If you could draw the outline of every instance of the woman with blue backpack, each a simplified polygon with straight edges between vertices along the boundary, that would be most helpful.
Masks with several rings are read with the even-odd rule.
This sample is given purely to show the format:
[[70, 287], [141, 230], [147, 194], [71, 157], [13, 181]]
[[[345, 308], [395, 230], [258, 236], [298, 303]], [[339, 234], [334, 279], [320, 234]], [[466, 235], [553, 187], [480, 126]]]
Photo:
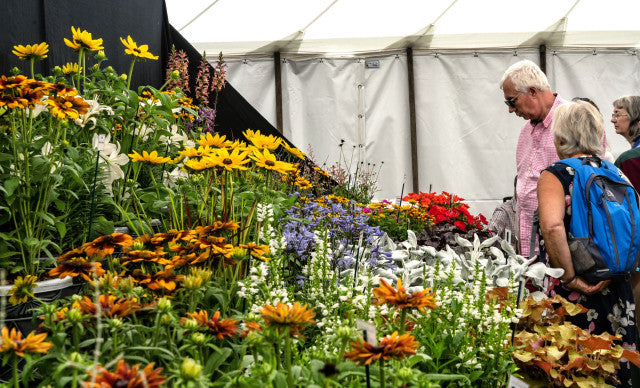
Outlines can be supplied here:
[[[621, 345], [635, 351], [638, 347], [638, 332], [636, 326], [635, 303], [632, 283], [637, 285], [640, 275], [637, 269], [640, 250], [640, 216], [637, 194], [624, 175], [610, 162], [601, 160], [604, 126], [602, 117], [597, 109], [587, 102], [577, 101], [559, 106], [556, 110], [552, 127], [554, 142], [560, 161], [551, 165], [541, 173], [537, 188], [540, 230], [546, 255], [541, 255], [550, 267], [565, 269], [560, 279], [548, 278], [545, 291], [550, 297], [557, 294], [588, 309], [587, 313], [568, 318], [572, 323], [594, 334], [606, 332], [623, 337]], [[631, 363], [621, 363], [616, 376], [623, 387], [631, 387]]]

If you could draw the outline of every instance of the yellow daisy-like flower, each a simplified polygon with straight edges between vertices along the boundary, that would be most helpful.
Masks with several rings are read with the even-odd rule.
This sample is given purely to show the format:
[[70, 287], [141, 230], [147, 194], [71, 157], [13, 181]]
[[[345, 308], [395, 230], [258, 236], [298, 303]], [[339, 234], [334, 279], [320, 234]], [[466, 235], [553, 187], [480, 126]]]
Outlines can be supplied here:
[[243, 134], [253, 145], [260, 149], [268, 149], [273, 151], [278, 148], [281, 143], [282, 139], [273, 135], [265, 135], [261, 134], [259, 130], [255, 131], [247, 129]]
[[243, 170], [247, 170], [249, 168], [243, 165], [251, 161], [247, 158], [247, 152], [242, 152], [238, 149], [234, 149], [230, 154], [226, 148], [222, 148], [218, 149], [215, 156], [211, 157], [211, 159], [219, 163], [220, 167], [222, 167], [228, 171], [235, 169]]
[[3, 327], [2, 329], [0, 341], [0, 354], [7, 352], [12, 352], [21, 357], [25, 357], [25, 353], [47, 353], [53, 345], [51, 342], [43, 342], [47, 335], [46, 333], [36, 334], [33, 332], [29, 333], [26, 338], [22, 338], [22, 333], [12, 327], [11, 332], [7, 327]]
[[78, 96], [65, 95], [63, 96], [51, 97], [46, 100], [52, 115], [56, 116], [60, 121], [68, 118], [73, 119], [77, 119], [81, 115], [89, 111], [90, 106], [83, 98]]
[[306, 156], [303, 152], [298, 149], [294, 147], [289, 146], [286, 141], [281, 141], [281, 145], [292, 155], [300, 159], [305, 160]]
[[131, 55], [135, 56], [137, 58], [157, 60], [159, 56], [155, 56], [148, 51], [148, 45], [144, 45], [138, 46], [136, 42], [132, 40], [132, 38], [128, 35], [126, 41], [123, 37], [119, 38], [125, 47], [125, 53]]
[[215, 159], [209, 157], [205, 157], [201, 159], [190, 159], [184, 162], [185, 166], [193, 170], [199, 171], [212, 168], [215, 168], [219, 166], [219, 162]]
[[213, 155], [214, 151], [211, 147], [207, 146], [201, 146], [196, 149], [197, 148], [187, 148], [179, 152], [183, 157], [187, 157], [192, 158], [202, 157], [206, 156]]
[[10, 296], [9, 301], [14, 306], [27, 301], [29, 297], [33, 295], [33, 290], [38, 277], [31, 275], [26, 275], [26, 277], [18, 276], [9, 292]]
[[82, 66], [81, 68], [77, 63], [71, 63], [69, 62], [62, 66], [62, 72], [66, 75], [75, 75], [79, 74], [82, 70]]
[[135, 150], [132, 154], [128, 154], [133, 162], [149, 162], [155, 164], [160, 164], [167, 163], [171, 161], [171, 157], [160, 157], [155, 150], [150, 153], [143, 151], [142, 155], [138, 154]]
[[14, 50], [11, 52], [23, 60], [41, 60], [47, 57], [48, 49], [49, 45], [45, 42], [38, 44], [28, 45], [24, 46], [22, 45], [18, 45], [14, 46]]
[[225, 135], [221, 135], [217, 134], [214, 136], [210, 135], [212, 134], [207, 132], [206, 137], [203, 133], [200, 138], [197, 142], [204, 147], [206, 146], [222, 148], [229, 148], [233, 144], [231, 141], [227, 140]]
[[71, 28], [72, 34], [72, 39], [71, 41], [64, 37], [64, 41], [67, 46], [77, 51], [81, 49], [86, 49], [90, 51], [104, 50], [102, 38], [93, 40], [92, 34], [85, 30], [81, 30], [80, 28], [76, 29], [72, 26]]
[[271, 154], [268, 149], [264, 149], [262, 152], [255, 150], [249, 157], [255, 161], [257, 166], [262, 167], [269, 170], [273, 170], [281, 173], [286, 174], [291, 171], [295, 170], [290, 163], [282, 162], [277, 160], [274, 154]]

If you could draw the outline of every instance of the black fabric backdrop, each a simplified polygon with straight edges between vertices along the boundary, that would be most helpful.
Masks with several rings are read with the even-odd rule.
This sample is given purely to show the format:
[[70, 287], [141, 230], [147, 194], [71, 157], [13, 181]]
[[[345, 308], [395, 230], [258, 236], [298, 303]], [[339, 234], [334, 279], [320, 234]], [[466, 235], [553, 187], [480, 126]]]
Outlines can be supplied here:
[[[183, 50], [188, 54], [190, 65], [189, 70], [191, 79], [195, 80], [201, 54], [169, 24], [164, 0], [19, 0], [3, 0], [4, 17], [0, 29], [0, 75], [10, 75], [11, 68], [18, 67], [25, 74], [29, 74], [29, 63], [21, 60], [12, 53], [13, 46], [46, 42], [50, 45], [48, 57], [35, 65], [35, 72], [45, 75], [50, 74], [50, 69], [78, 59], [74, 51], [64, 44], [64, 38], [71, 39], [71, 26], [92, 32], [93, 39], [102, 38], [107, 60], [104, 65], [113, 67], [118, 73], [128, 74], [132, 58], [124, 53], [124, 47], [120, 40], [130, 35], [138, 45], [148, 44], [150, 52], [160, 57], [157, 61], [146, 60], [135, 64], [132, 80], [132, 88], [142, 85], [150, 85], [158, 88], [164, 83], [168, 56], [173, 44], [177, 50]], [[242, 131], [250, 128], [266, 134], [280, 135], [277, 130], [244, 99], [228, 82], [219, 96], [216, 115], [216, 130], [235, 139], [242, 138]], [[88, 56], [86, 65], [94, 64]]]

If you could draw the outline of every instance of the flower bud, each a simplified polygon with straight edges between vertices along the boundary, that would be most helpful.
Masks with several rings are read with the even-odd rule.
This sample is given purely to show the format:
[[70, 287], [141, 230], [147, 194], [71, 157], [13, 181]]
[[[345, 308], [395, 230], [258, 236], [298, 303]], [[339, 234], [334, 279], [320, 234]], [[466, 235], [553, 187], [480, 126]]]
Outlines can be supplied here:
[[412, 369], [407, 367], [402, 367], [404, 368], [400, 368], [398, 372], [398, 377], [403, 381], [409, 381], [413, 376], [413, 371]]
[[108, 326], [112, 329], [118, 329], [122, 327], [123, 323], [123, 322], [121, 319], [117, 318], [113, 318], [108, 320]]
[[339, 326], [336, 333], [338, 338], [342, 340], [350, 340], [352, 337], [352, 331], [350, 327], [344, 326]]
[[190, 379], [197, 379], [201, 373], [202, 367], [198, 362], [191, 358], [188, 357], [183, 360], [181, 367], [181, 374], [183, 378]]
[[121, 293], [125, 295], [131, 295], [133, 290], [134, 286], [133, 280], [129, 277], [125, 277], [127, 278], [122, 278], [118, 279], [117, 284], [117, 290]]
[[159, 311], [163, 313], [167, 313], [171, 311], [172, 309], [172, 305], [171, 300], [165, 297], [163, 297], [158, 300], [157, 306]]
[[164, 325], [166, 325], [171, 324], [174, 320], [172, 315], [170, 314], [162, 314], [162, 315], [160, 318], [160, 323]]
[[120, 77], [122, 80], [126, 81], [128, 77], [126, 74], [121, 74]]
[[178, 70], [174, 70], [170, 72], [170, 78], [173, 80], [179, 80], [180, 78], [180, 74]]
[[206, 336], [204, 333], [196, 332], [191, 335], [191, 339], [195, 344], [202, 345], [206, 342]]
[[190, 291], [194, 291], [199, 289], [202, 285], [202, 279], [196, 276], [190, 275], [186, 275], [183, 280], [182, 286], [187, 290]]
[[82, 354], [81, 354], [77, 352], [72, 352], [69, 356], [69, 361], [73, 362], [74, 363], [79, 363], [79, 364], [83, 363], [84, 360], [83, 359]]
[[56, 76], [59, 76], [63, 75], [63, 72], [61, 67], [59, 66], [55, 66], [52, 70], [52, 74]]
[[183, 322], [183, 326], [184, 326], [186, 330], [198, 330], [200, 327], [199, 323], [194, 319], [193, 318], [189, 318], [184, 321]]
[[81, 310], [74, 308], [73, 308], [68, 311], [66, 315], [69, 321], [73, 323], [76, 323], [81, 321], [83, 317], [83, 314]]
[[99, 50], [95, 56], [95, 58], [99, 61], [103, 61], [107, 59], [104, 50]]

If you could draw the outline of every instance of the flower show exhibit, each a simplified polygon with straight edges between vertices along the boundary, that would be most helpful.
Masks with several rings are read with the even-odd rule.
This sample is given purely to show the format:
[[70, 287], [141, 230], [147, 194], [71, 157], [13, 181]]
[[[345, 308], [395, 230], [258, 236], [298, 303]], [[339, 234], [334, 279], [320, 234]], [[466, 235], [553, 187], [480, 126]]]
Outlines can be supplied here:
[[130, 87], [134, 68], [147, 66], [158, 59], [149, 46], [128, 35], [121, 36], [122, 51], [131, 59], [128, 73], [118, 73], [108, 65], [102, 39], [72, 25], [64, 44], [77, 60], [58, 64], [46, 75], [34, 74], [34, 64], [48, 57], [48, 42], [16, 42], [12, 54], [23, 60], [23, 66], [0, 78], [0, 282], [3, 286], [0, 301], [0, 378], [6, 386], [79, 387], [228, 387], [439, 387], [505, 387], [516, 378], [531, 386], [615, 386], [621, 362], [640, 365], [637, 350], [623, 347], [617, 332], [594, 335], [570, 323], [569, 318], [588, 311], [578, 303], [529, 291], [525, 284], [540, 285], [563, 272], [517, 254], [513, 246], [488, 230], [485, 216], [471, 214], [463, 198], [450, 192], [410, 192], [399, 201], [373, 201], [380, 167], [352, 170], [348, 153], [338, 163], [324, 168], [285, 139], [248, 127], [239, 139], [226, 136], [216, 124], [216, 102], [224, 91], [227, 66], [221, 52], [214, 67], [201, 59], [196, 77], [190, 78], [186, 53], [172, 49], [164, 83], [159, 89], [151, 86]]

